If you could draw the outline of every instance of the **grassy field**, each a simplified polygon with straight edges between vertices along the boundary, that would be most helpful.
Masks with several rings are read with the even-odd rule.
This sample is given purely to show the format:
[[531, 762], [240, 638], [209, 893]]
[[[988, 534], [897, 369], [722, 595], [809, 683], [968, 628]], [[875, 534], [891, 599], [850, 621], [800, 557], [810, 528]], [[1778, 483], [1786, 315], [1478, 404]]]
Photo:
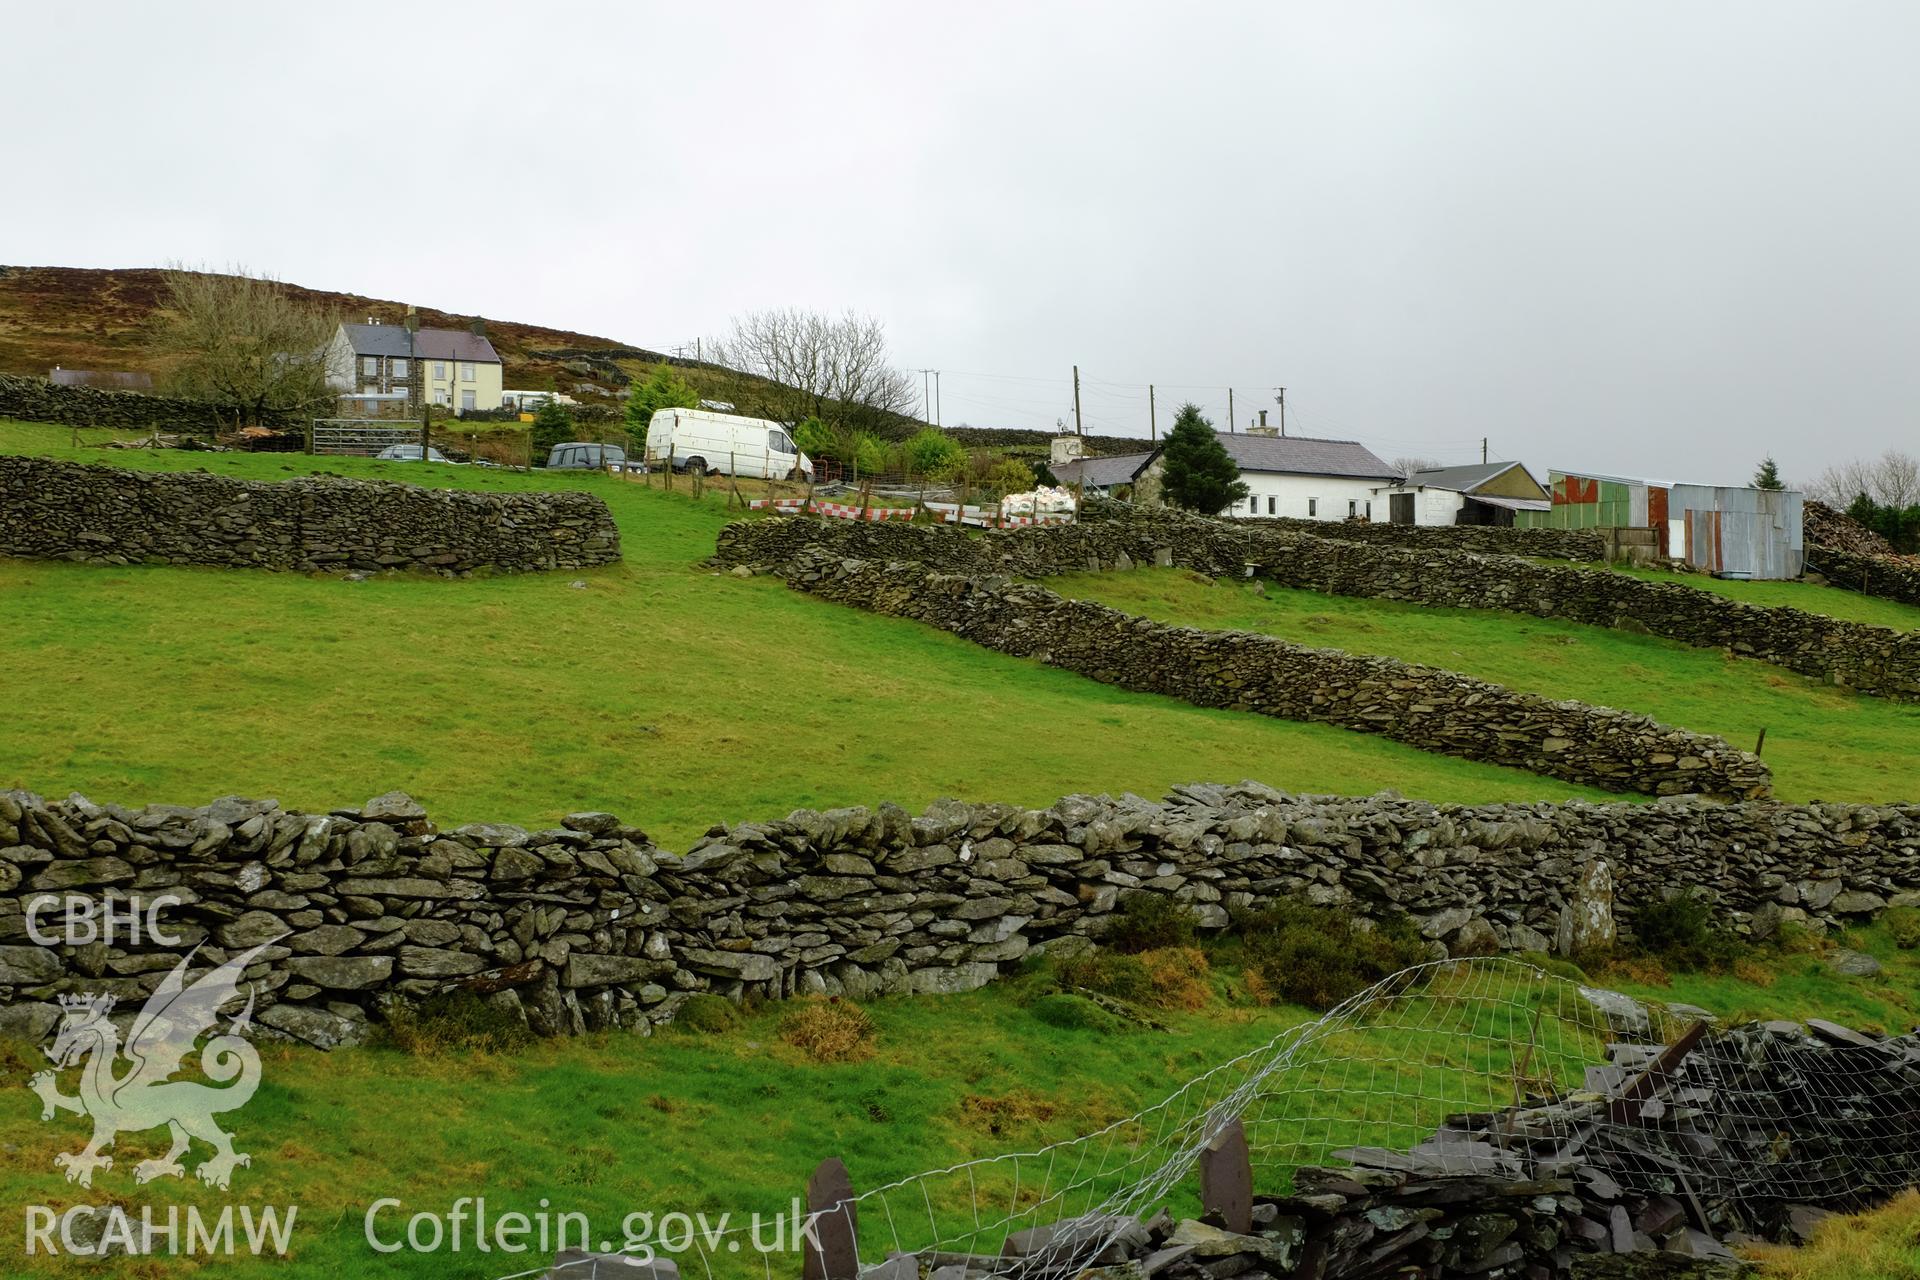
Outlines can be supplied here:
[[1660, 570], [1616, 566], [1602, 571], [1621, 572], [1647, 581], [1676, 583], [1697, 590], [1713, 592], [1749, 604], [1765, 606], [1786, 606], [1856, 622], [1902, 630], [1920, 630], [1920, 608], [1840, 588], [1787, 581], [1746, 581], [1716, 578], [1702, 574], [1678, 574]]
[[[1749, 750], [1766, 729], [1764, 756], [1774, 770], [1776, 795], [1788, 801], [1909, 801], [1920, 795], [1920, 706], [1845, 693], [1771, 665], [1633, 633], [1489, 611], [1452, 609], [1339, 596], [1204, 578], [1180, 570], [1144, 570], [1126, 574], [1082, 574], [1048, 581], [1053, 590], [1185, 626], [1253, 630], [1313, 646], [1387, 655], [1450, 669], [1515, 688], [1647, 713], [1669, 724], [1719, 735]], [[1837, 591], [1789, 584], [1721, 584], [1771, 587], [1803, 608], [1864, 602], [1920, 626], [1920, 610]]]
[[[791, 1004], [753, 1009], [731, 1030], [600, 1035], [495, 1054], [412, 1055], [387, 1046], [321, 1053], [268, 1045], [260, 1092], [232, 1124], [255, 1163], [235, 1176], [235, 1201], [299, 1206], [291, 1260], [268, 1269], [234, 1263], [150, 1260], [116, 1273], [150, 1278], [270, 1274], [290, 1280], [373, 1273], [363, 1220], [375, 1199], [400, 1200], [376, 1220], [379, 1239], [395, 1241], [412, 1212], [446, 1213], [459, 1197], [485, 1193], [490, 1212], [578, 1211], [616, 1243], [629, 1212], [773, 1213], [785, 1207], [820, 1158], [840, 1155], [861, 1191], [961, 1160], [1022, 1152], [1101, 1128], [1169, 1095], [1180, 1082], [1269, 1041], [1312, 1015], [1249, 1001], [1229, 947], [1219, 951], [1203, 1008], [1155, 1010], [1165, 1028], [1074, 1029], [1043, 1022], [1033, 1001], [1053, 988], [1045, 968], [965, 996], [882, 999], [867, 1006], [877, 1032], [867, 1059], [823, 1064], [782, 1039]], [[1752, 1016], [1828, 1016], [1885, 1030], [1914, 1021], [1920, 961], [1873, 930], [1846, 939], [1883, 958], [1888, 973], [1873, 981], [1832, 975], [1814, 956], [1783, 957], [1741, 970], [1747, 978], [1675, 978], [1669, 986], [1613, 982], [1634, 994]], [[1331, 1046], [1394, 1057], [1393, 1095], [1358, 1088], [1315, 1099], [1314, 1128], [1277, 1134], [1320, 1154], [1366, 1131], [1404, 1139], [1464, 1105], [1481, 1106], [1511, 1086], [1496, 1061], [1474, 1068], [1493, 1073], [1476, 1086], [1457, 1038], [1433, 1033], [1428, 1042], [1383, 1044], [1351, 1036]], [[133, 1187], [128, 1170], [165, 1144], [155, 1134], [125, 1137], [91, 1192], [67, 1186], [50, 1167], [55, 1153], [77, 1148], [84, 1134], [73, 1116], [42, 1124], [36, 1099], [17, 1087], [0, 1115], [0, 1202], [7, 1204], [192, 1204], [214, 1213], [229, 1197], [188, 1183]], [[495, 1277], [524, 1269], [538, 1259], [407, 1253], [377, 1260], [380, 1276]], [[989, 1204], [1012, 1203], [1016, 1192], [1005, 1166], [978, 1175], [980, 1195]], [[0, 1075], [16, 1081], [33, 1068], [25, 1050], [0, 1044]], [[91, 1275], [98, 1263], [50, 1263], [44, 1275]], [[1175, 1209], [1191, 1211], [1189, 1186], [1174, 1192]], [[936, 1207], [943, 1226], [954, 1223], [945, 1201]], [[1556, 1063], [1568, 1085], [1578, 1064]]]
[[416, 794], [443, 823], [487, 819], [543, 825], [582, 807], [615, 811], [678, 847], [714, 822], [774, 817], [796, 808], [890, 801], [916, 807], [944, 795], [1044, 804], [1075, 791], [1159, 793], [1195, 779], [1256, 778], [1291, 791], [1367, 793], [1386, 788], [1441, 800], [1553, 799], [1601, 794], [1532, 775], [1430, 754], [1363, 734], [1211, 710], [1124, 691], [988, 651], [951, 635], [805, 598], [766, 578], [741, 580], [697, 567], [731, 513], [712, 490], [704, 502], [612, 478], [291, 456], [71, 448], [64, 428], [0, 424], [0, 450], [270, 479], [323, 471], [471, 488], [588, 487], [606, 498], [622, 530], [626, 563], [596, 571], [462, 580], [390, 575], [356, 583], [321, 576], [0, 560], [0, 654], [19, 697], [0, 741], [0, 785], [128, 803], [202, 803], [220, 794], [271, 795], [290, 807], [337, 808], [398, 787]]
[[[1255, 777], [1296, 791], [1401, 792], [1450, 800], [1543, 799], [1595, 793], [1335, 730], [1193, 709], [990, 653], [952, 637], [698, 568], [729, 513], [716, 494], [703, 503], [616, 480], [329, 459], [74, 449], [66, 429], [0, 423], [0, 450], [273, 479], [320, 471], [473, 488], [592, 487], [622, 525], [626, 563], [596, 572], [462, 581], [391, 577], [368, 580], [0, 560], [0, 649], [17, 693], [0, 746], [0, 783], [124, 802], [191, 802], [238, 791], [322, 809], [404, 786], [445, 822], [482, 818], [542, 823], [571, 808], [611, 808], [679, 845], [714, 821], [781, 814], [792, 807], [963, 796], [1043, 803], [1074, 789], [1158, 791], [1191, 779]], [[876, 1050], [866, 1061], [820, 1064], [781, 1040], [785, 1007], [763, 1007], [721, 1034], [605, 1035], [493, 1054], [410, 1055], [386, 1046], [323, 1054], [269, 1046], [262, 1089], [233, 1127], [256, 1161], [235, 1180], [235, 1201], [301, 1206], [292, 1259], [271, 1269], [216, 1260], [113, 1263], [114, 1274], [143, 1277], [503, 1276], [544, 1261], [536, 1256], [373, 1255], [363, 1237], [364, 1212], [381, 1195], [402, 1201], [379, 1228], [391, 1240], [407, 1215], [485, 1191], [490, 1213], [577, 1210], [614, 1242], [631, 1211], [779, 1211], [823, 1155], [841, 1155], [861, 1189], [960, 1159], [1028, 1149], [1095, 1129], [1165, 1096], [1179, 1081], [1268, 1041], [1309, 1015], [1252, 1003], [1224, 960], [1207, 1008], [1159, 1012], [1167, 1030], [1073, 1030], [1041, 1021], [1032, 1007], [1043, 973], [963, 996], [875, 1002]], [[1069, 586], [1139, 595], [1116, 603], [1198, 625], [1245, 625], [1358, 649], [1418, 643], [1418, 658], [1548, 691], [1618, 703], [1624, 679], [1666, 701], [1646, 709], [1683, 725], [1751, 736], [1740, 716], [1761, 715], [1783, 787], [1834, 798], [1910, 798], [1916, 721], [1906, 709], [1820, 690], [1771, 669], [1610, 631], [1315, 597], [1293, 601], [1144, 572]], [[1873, 930], [1852, 939], [1888, 965], [1879, 979], [1838, 978], [1813, 956], [1780, 957], [1732, 976], [1681, 975], [1665, 985], [1607, 979], [1629, 991], [1746, 1016], [1820, 1016], [1892, 1031], [1920, 1017], [1920, 962]], [[49, 1162], [83, 1138], [72, 1116], [46, 1125], [20, 1080], [40, 1065], [30, 1050], [0, 1045], [2, 1214], [28, 1204], [223, 1205], [230, 1197], [191, 1185], [134, 1188], [129, 1167], [158, 1149], [150, 1135], [127, 1139], [91, 1193], [64, 1184]], [[1899, 1207], [1863, 1221], [1844, 1257], [1901, 1256]], [[68, 1259], [36, 1274], [94, 1275], [101, 1264]], [[1873, 1272], [1802, 1271], [1806, 1280]]]

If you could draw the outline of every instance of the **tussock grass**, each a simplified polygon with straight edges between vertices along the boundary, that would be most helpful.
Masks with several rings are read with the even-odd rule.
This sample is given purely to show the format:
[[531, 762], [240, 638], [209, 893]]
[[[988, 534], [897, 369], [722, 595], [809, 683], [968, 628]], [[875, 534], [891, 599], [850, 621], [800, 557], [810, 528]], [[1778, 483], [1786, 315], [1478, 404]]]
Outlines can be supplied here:
[[1829, 1219], [1818, 1225], [1811, 1240], [1804, 1247], [1758, 1246], [1745, 1251], [1749, 1259], [1757, 1264], [1762, 1280], [1911, 1280], [1920, 1274], [1920, 1190], [1908, 1190], [1875, 1211]]

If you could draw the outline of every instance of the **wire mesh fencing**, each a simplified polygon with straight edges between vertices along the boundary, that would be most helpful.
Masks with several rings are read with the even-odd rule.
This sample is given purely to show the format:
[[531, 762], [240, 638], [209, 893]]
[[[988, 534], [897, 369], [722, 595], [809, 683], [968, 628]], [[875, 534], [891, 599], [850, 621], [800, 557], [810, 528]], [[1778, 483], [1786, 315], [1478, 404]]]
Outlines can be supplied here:
[[[1781, 1237], [1801, 1209], [1859, 1209], [1920, 1181], [1920, 1034], [1880, 1039], [1826, 1024], [1759, 1023], [1710, 1032], [1706, 1025], [1507, 957], [1426, 963], [1392, 975], [1322, 1016], [1185, 1082], [1158, 1103], [1091, 1133], [1029, 1151], [970, 1160], [862, 1190], [815, 1198], [806, 1248], [809, 1278], [848, 1280], [895, 1259], [900, 1280], [949, 1266], [952, 1275], [1071, 1276], [1094, 1262], [1139, 1255], [1150, 1215], [1197, 1218], [1207, 1209], [1201, 1166], [1228, 1136], [1243, 1137], [1248, 1177], [1267, 1196], [1368, 1195], [1404, 1195], [1418, 1205], [1527, 1193], [1568, 1244], [1591, 1228], [1591, 1248], [1633, 1248], [1635, 1232], [1707, 1240]], [[792, 1255], [745, 1248], [739, 1231], [694, 1240], [676, 1258], [683, 1275], [794, 1275]], [[549, 1273], [586, 1280], [596, 1263], [586, 1256]], [[1322, 1275], [1345, 1274], [1321, 1252]]]

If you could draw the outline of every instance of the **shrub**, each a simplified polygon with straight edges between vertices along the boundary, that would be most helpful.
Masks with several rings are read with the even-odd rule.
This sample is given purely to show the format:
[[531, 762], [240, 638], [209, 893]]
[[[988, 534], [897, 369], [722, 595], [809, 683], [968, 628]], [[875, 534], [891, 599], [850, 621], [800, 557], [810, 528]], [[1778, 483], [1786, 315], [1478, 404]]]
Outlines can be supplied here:
[[1036, 482], [1033, 470], [1020, 460], [1009, 458], [994, 465], [986, 476], [986, 486], [998, 493], [1005, 494], [1030, 492], [1035, 486]]
[[1082, 996], [1066, 993], [1056, 993], [1037, 998], [1030, 1007], [1036, 1018], [1050, 1026], [1070, 1030], [1085, 1030], [1108, 1034], [1124, 1030], [1129, 1026], [1125, 1020]]
[[1200, 1010], [1212, 1001], [1211, 967], [1205, 954], [1194, 946], [1176, 946], [1145, 952], [1139, 958], [1153, 986], [1153, 1003], [1162, 1008]]
[[1249, 970], [1271, 996], [1323, 1011], [1388, 975], [1428, 959], [1428, 949], [1413, 922], [1402, 914], [1366, 930], [1347, 911], [1283, 901], [1246, 916], [1238, 923]]
[[534, 1038], [523, 1017], [510, 1008], [492, 1004], [473, 992], [458, 989], [434, 994], [412, 1004], [397, 1002], [386, 1010], [388, 1038], [400, 1051], [430, 1057], [450, 1051], [497, 1052], [521, 1048]]
[[1116, 951], [1137, 953], [1159, 948], [1191, 946], [1195, 940], [1194, 918], [1185, 905], [1168, 896], [1150, 892], [1137, 892], [1122, 898], [1106, 936], [1107, 944]]
[[1672, 896], [1640, 906], [1633, 916], [1633, 935], [1638, 948], [1670, 970], [1724, 973], [1744, 950], [1736, 936], [1719, 924], [1713, 904], [1690, 894], [1677, 893]]
[[1060, 986], [1088, 991], [1137, 1004], [1150, 1003], [1154, 994], [1154, 985], [1150, 973], [1138, 957], [1104, 950], [1093, 950], [1059, 961], [1056, 972]]
[[778, 1030], [782, 1040], [800, 1049], [818, 1062], [829, 1063], [860, 1061], [872, 1055], [877, 1032], [869, 1016], [854, 1003], [836, 997], [808, 999], [784, 1017]]
[[708, 993], [699, 993], [691, 996], [680, 1005], [670, 1025], [685, 1032], [696, 1034], [714, 1034], [728, 1031], [739, 1024], [741, 1016], [738, 1006], [724, 997]]
[[956, 442], [937, 429], [928, 427], [915, 434], [902, 445], [902, 452], [909, 471], [917, 475], [932, 478], [943, 478], [954, 473], [967, 462], [966, 451]]
[[535, 463], [543, 463], [553, 446], [573, 440], [576, 434], [575, 421], [568, 408], [551, 398], [537, 410], [531, 428], [531, 433]]
[[834, 437], [830, 428], [819, 417], [808, 417], [800, 422], [794, 430], [793, 439], [800, 450], [814, 457], [830, 457], [834, 447]]
[[1920, 949], [1920, 908], [1907, 906], [1889, 908], [1882, 917], [1897, 947], [1904, 950]]

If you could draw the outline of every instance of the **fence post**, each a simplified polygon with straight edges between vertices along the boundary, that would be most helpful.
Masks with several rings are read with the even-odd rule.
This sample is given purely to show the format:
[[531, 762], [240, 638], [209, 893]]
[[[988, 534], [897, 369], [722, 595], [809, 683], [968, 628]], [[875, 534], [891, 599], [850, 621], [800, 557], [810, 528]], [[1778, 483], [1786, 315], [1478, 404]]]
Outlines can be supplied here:
[[848, 1171], [841, 1159], [830, 1157], [818, 1165], [807, 1183], [806, 1206], [813, 1229], [803, 1233], [803, 1280], [857, 1280], [860, 1268], [857, 1247], [857, 1208], [853, 1202], [853, 1189]]
[[1216, 1219], [1224, 1230], [1240, 1234], [1248, 1234], [1252, 1226], [1252, 1175], [1249, 1151], [1241, 1119], [1235, 1116], [1202, 1151], [1198, 1163], [1203, 1215]]

